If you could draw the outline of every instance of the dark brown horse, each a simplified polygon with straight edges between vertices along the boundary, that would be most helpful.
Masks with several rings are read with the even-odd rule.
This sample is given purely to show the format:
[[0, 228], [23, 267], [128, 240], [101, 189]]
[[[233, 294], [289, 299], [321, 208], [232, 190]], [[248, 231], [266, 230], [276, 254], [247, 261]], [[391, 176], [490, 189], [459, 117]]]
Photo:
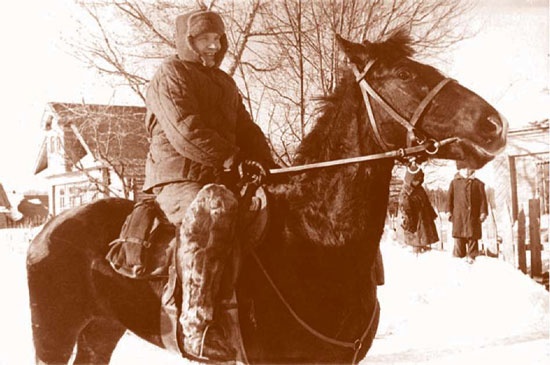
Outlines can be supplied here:
[[[241, 329], [250, 363], [353, 363], [363, 358], [371, 346], [378, 324], [379, 312], [373, 268], [384, 226], [393, 160], [384, 159], [371, 162], [324, 169], [293, 176], [283, 189], [272, 191], [271, 207], [272, 217], [265, 241], [244, 259], [238, 289]], [[300, 147], [295, 163], [298, 165], [378, 153], [428, 139], [436, 140], [457, 137], [458, 141], [440, 148], [436, 157], [465, 161], [470, 167], [479, 168], [492, 159], [505, 145], [507, 125], [494, 108], [474, 93], [446, 78], [434, 68], [414, 61], [407, 37], [399, 33], [384, 42], [356, 44], [337, 37], [355, 72], [347, 72], [332, 96], [324, 101], [319, 119]], [[27, 263], [35, 349], [38, 363], [66, 363], [77, 343], [76, 363], [107, 363], [119, 339], [127, 329], [148, 341], [162, 347], [159, 319], [160, 302], [159, 293], [164, 281], [131, 280], [115, 274], [105, 262], [109, 242], [117, 237], [123, 220], [132, 208], [132, 202], [119, 199], [105, 199], [61, 214], [48, 223], [29, 248]]]

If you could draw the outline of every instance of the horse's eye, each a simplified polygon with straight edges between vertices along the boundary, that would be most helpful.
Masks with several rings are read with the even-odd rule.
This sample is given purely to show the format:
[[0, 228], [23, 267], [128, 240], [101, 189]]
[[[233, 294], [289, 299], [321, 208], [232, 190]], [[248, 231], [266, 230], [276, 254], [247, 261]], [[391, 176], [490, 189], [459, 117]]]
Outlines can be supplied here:
[[397, 76], [402, 80], [407, 80], [411, 79], [412, 75], [411, 74], [408, 70], [402, 69], [398, 71]]

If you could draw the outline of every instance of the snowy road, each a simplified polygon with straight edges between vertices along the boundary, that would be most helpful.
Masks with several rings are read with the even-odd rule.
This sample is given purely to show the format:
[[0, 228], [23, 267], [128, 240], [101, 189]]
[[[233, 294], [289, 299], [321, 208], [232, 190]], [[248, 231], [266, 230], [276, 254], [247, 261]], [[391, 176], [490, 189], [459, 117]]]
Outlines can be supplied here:
[[[363, 364], [428, 364], [432, 365], [463, 364], [550, 364], [549, 311], [549, 294], [544, 288], [503, 262], [481, 256], [472, 266], [451, 257], [448, 252], [434, 251], [417, 256], [386, 238], [382, 244], [386, 273], [386, 284], [380, 288], [379, 294], [382, 311], [379, 330], [373, 346]], [[0, 323], [0, 365], [33, 365], [33, 355], [25, 267], [26, 243], [16, 242], [2, 242], [0, 249], [1, 286], [4, 293], [1, 300]], [[165, 365], [188, 364], [190, 363], [155, 347], [128, 333], [120, 342], [113, 356], [112, 365], [160, 364]]]

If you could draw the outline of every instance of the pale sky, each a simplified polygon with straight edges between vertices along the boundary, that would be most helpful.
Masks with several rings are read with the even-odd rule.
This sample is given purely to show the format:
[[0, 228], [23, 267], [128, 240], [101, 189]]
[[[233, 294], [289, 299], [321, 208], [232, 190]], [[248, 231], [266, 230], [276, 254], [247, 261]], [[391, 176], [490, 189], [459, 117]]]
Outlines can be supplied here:
[[[0, 68], [0, 88], [3, 112], [0, 121], [0, 182], [9, 190], [23, 191], [44, 184], [32, 175], [42, 137], [40, 129], [40, 123], [45, 104], [51, 101], [66, 102], [119, 103], [123, 92], [114, 90], [104, 81], [61, 50], [60, 40], [61, 32], [69, 32], [71, 0], [37, 0], [22, 2], [2, 2], [0, 6], [0, 32], [2, 52], [2, 64]], [[461, 43], [452, 58], [452, 63], [441, 69], [446, 73], [485, 98], [507, 117], [512, 126], [550, 117], [550, 100], [548, 92], [550, 79], [549, 54], [549, 0], [482, 0], [487, 7], [480, 7], [475, 10], [474, 25], [482, 25], [476, 37]]]

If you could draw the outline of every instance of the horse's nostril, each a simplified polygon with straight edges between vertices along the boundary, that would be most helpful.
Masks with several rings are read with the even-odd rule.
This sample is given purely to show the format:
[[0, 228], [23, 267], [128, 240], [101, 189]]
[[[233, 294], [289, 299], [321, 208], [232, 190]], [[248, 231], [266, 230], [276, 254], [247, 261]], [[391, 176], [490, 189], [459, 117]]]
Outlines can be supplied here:
[[481, 131], [486, 134], [500, 135], [502, 132], [502, 122], [499, 116], [497, 115], [489, 115], [481, 124]]

